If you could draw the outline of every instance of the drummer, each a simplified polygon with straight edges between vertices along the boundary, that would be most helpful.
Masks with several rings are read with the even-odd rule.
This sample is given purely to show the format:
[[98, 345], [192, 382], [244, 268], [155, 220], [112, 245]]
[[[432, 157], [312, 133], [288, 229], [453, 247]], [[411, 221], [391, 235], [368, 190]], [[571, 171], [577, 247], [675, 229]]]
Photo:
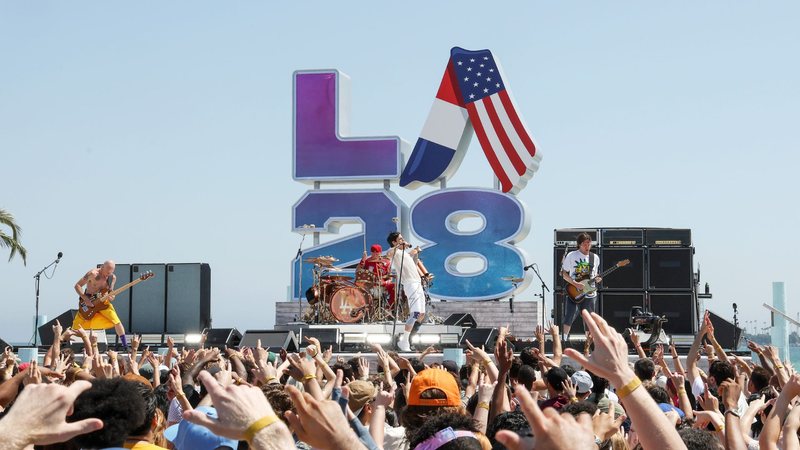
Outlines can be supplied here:
[[390, 274], [390, 260], [386, 257], [382, 257], [382, 247], [378, 244], [373, 244], [370, 249], [370, 254], [368, 258], [366, 251], [363, 253], [362, 258], [357, 267], [357, 272], [365, 270], [374, 275], [374, 279], [382, 285], [387, 291], [389, 295], [389, 300], [390, 306], [394, 301], [394, 284], [389, 276]]

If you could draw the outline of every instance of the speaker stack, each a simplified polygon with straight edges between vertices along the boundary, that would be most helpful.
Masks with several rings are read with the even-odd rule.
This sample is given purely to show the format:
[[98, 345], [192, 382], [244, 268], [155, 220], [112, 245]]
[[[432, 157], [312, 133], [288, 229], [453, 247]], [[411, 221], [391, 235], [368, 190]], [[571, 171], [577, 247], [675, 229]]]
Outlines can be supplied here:
[[[598, 295], [597, 312], [619, 332], [628, 327], [631, 307], [643, 307], [656, 315], [665, 316], [668, 320], [664, 327], [667, 334], [691, 335], [697, 333], [697, 314], [693, 291], [694, 285], [693, 260], [694, 249], [691, 244], [691, 229], [654, 228], [590, 228], [586, 229], [555, 229], [554, 246], [554, 322], [561, 325], [565, 300], [564, 282], [560, 277], [561, 263], [567, 247], [569, 252], [577, 248], [576, 236], [585, 231], [591, 236], [594, 244], [591, 251], [599, 255], [601, 262], [598, 273], [609, 269], [622, 260], [629, 259], [630, 264], [617, 270], [605, 277]], [[570, 334], [580, 334], [584, 332], [583, 320], [578, 315]]]

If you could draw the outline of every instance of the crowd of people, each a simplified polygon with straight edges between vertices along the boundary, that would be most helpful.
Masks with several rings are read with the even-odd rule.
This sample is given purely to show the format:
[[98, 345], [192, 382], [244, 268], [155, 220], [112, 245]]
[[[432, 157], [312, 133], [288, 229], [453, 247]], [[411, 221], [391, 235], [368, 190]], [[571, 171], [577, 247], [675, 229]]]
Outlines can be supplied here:
[[[411, 359], [375, 346], [376, 364], [360, 356], [345, 361], [311, 338], [301, 353], [272, 353], [260, 347], [179, 349], [169, 339], [165, 355], [154, 354], [134, 337], [128, 355], [99, 351], [93, 334], [54, 326], [55, 338], [41, 365], [34, 361], [20, 363], [9, 348], [0, 362], [0, 447], [4, 449], [238, 449], [485, 449], [718, 449], [799, 450], [800, 407], [795, 407], [800, 390], [800, 375], [779, 359], [774, 348], [749, 344], [758, 357], [757, 364], [726, 354], [716, 340], [711, 322], [705, 319], [684, 364], [673, 348], [654, 347], [649, 354], [633, 339], [639, 359], [630, 364], [628, 342], [599, 316], [583, 310], [582, 316], [592, 336], [583, 352], [561, 348], [558, 327], [538, 328], [534, 346], [516, 350], [502, 332], [492, 353], [470, 344], [463, 366], [431, 356], [431, 348]], [[83, 355], [59, 347], [61, 341], [78, 334], [84, 343]], [[546, 354], [544, 345], [548, 333], [553, 341], [553, 352]], [[708, 359], [707, 373], [699, 365], [703, 352]]]

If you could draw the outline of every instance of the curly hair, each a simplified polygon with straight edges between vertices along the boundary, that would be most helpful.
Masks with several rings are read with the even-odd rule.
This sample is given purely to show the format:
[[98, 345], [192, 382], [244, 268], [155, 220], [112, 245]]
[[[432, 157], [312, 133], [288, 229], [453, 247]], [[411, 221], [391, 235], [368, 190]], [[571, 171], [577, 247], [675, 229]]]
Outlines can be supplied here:
[[[456, 430], [478, 431], [472, 418], [462, 413], [452, 412], [442, 412], [432, 416], [426, 421], [409, 436], [410, 448], [414, 448], [418, 445], [434, 435], [439, 431], [449, 427], [451, 427]], [[443, 449], [481, 449], [480, 443], [476, 439], [464, 438], [458, 438], [438, 448]]]
[[495, 437], [498, 431], [503, 430], [507, 430], [515, 432], [521, 435], [531, 435], [530, 425], [527, 420], [522, 411], [509, 411], [497, 415], [491, 422], [487, 424], [487, 430], [486, 435], [494, 447], [501, 444], [497, 443]]
[[90, 389], [81, 393], [74, 403], [74, 413], [66, 419], [71, 422], [75, 422], [89, 418], [98, 418], [102, 420], [104, 425], [102, 429], [86, 434], [77, 436], [74, 442], [85, 448], [121, 447], [131, 430], [140, 426], [144, 422], [147, 408], [146, 403], [139, 392], [137, 383], [119, 378], [94, 380]]
[[560, 412], [563, 413], [568, 413], [577, 418], [581, 413], [586, 413], [593, 417], [598, 408], [597, 404], [593, 403], [589, 401], [584, 400], [565, 405]]
[[685, 444], [688, 450], [722, 450], [723, 448], [722, 444], [711, 432], [694, 428], [684, 428], [678, 431], [681, 438]]
[[284, 413], [287, 411], [295, 411], [293, 403], [289, 394], [285, 390], [283, 385], [279, 383], [272, 383], [261, 386], [261, 390], [267, 399], [275, 413], [288, 427], [289, 425], [288, 421], [285, 417]]

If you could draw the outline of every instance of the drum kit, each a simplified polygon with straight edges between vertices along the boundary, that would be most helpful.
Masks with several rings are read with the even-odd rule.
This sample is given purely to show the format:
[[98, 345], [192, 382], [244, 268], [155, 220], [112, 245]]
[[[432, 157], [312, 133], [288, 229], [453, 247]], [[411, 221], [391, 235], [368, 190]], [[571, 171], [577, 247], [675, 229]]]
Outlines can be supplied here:
[[[303, 320], [309, 323], [359, 323], [380, 322], [394, 318], [393, 303], [386, 285], [396, 283], [393, 273], [380, 278], [374, 271], [363, 268], [356, 269], [355, 277], [339, 274], [342, 269], [332, 266], [338, 259], [329, 255], [303, 259], [305, 262], [312, 263], [313, 285], [305, 292], [309, 305], [304, 314]], [[402, 301], [398, 320], [404, 320], [408, 316], [407, 302]], [[404, 300], [404, 295], [400, 289]]]

